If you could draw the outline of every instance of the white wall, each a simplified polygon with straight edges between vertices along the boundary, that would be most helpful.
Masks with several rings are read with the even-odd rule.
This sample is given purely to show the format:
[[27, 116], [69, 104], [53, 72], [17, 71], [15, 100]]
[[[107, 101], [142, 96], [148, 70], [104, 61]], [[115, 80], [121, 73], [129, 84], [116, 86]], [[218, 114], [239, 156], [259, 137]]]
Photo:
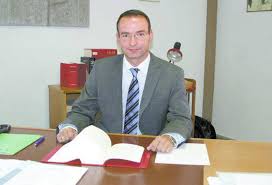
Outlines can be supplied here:
[[134, 8], [143, 10], [149, 15], [153, 26], [154, 36], [154, 40], [152, 50], [158, 56], [166, 59], [166, 51], [177, 41], [183, 43], [181, 47], [184, 57], [182, 61], [179, 65], [184, 68], [186, 77], [197, 79], [197, 95], [196, 114], [202, 115], [203, 84], [206, 19], [206, 0], [162, 0], [158, 3], [144, 2], [136, 0], [90, 0], [90, 28], [84, 28], [42, 27], [0, 27], [0, 84], [1, 88], [0, 95], [0, 123], [8, 122], [18, 126], [23, 126], [40, 127], [45, 128], [49, 127], [48, 94], [48, 85], [53, 84], [59, 84], [59, 66], [60, 62], [69, 62], [78, 61], [83, 54], [83, 48], [116, 48], [115, 29], [115, 23], [119, 15], [125, 10]]
[[218, 6], [217, 47], [215, 78], [214, 105], [213, 110], [213, 122], [219, 134], [233, 138], [245, 140], [272, 141], [272, 123], [271, 119], [272, 113], [272, 88], [271, 84], [272, 80], [272, 75], [271, 71], [272, 65], [272, 48], [271, 44], [272, 38], [272, 12], [268, 12], [246, 13], [246, 0], [219, 0]]

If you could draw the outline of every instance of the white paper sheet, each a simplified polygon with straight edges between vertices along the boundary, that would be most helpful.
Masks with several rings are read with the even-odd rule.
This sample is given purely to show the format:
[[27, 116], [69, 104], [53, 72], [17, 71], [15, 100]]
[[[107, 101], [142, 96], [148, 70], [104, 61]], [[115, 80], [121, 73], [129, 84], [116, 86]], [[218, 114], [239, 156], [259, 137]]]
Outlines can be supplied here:
[[[24, 167], [25, 165], [25, 161], [23, 161], [12, 159], [0, 159], [0, 179], [13, 170], [17, 168], [21, 168], [20, 169]], [[1, 180], [0, 183], [1, 185]]]
[[208, 181], [209, 185], [271, 185], [272, 183], [272, 173], [248, 173], [228, 172], [217, 172], [217, 177], [208, 177]]
[[[88, 168], [59, 165], [45, 164], [37, 162], [32, 161], [6, 160], [1, 160], [0, 164], [2, 171], [3, 172], [0, 177], [0, 184], [9, 185], [63, 185], [61, 184], [70, 185], [76, 185], [77, 183], [82, 177], [86, 172]], [[8, 167], [8, 170], [2, 170], [6, 167], [4, 166]]]
[[155, 163], [171, 164], [175, 164], [194, 165], [210, 165], [209, 158], [206, 146], [205, 144], [191, 143], [185, 143], [178, 148], [173, 150], [171, 153], [159, 153], [159, 151], [156, 155]]
[[222, 181], [217, 177], [208, 177], [207, 180], [209, 185], [229, 185], [227, 184], [222, 184]]

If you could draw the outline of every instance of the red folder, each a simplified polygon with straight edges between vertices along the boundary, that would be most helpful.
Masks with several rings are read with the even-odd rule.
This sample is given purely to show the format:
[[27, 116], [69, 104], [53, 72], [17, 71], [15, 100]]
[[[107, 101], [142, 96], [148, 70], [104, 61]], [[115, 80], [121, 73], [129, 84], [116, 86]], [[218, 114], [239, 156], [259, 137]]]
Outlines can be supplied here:
[[117, 159], [111, 159], [106, 161], [103, 165], [92, 164], [88, 164], [80, 163], [82, 162], [78, 159], [74, 160], [64, 163], [51, 162], [47, 161], [61, 148], [61, 146], [57, 146], [40, 161], [46, 163], [60, 164], [64, 164], [80, 166], [97, 166], [114, 167], [118, 167], [137, 168], [147, 168], [148, 166], [151, 155], [151, 152], [146, 150], [144, 152], [140, 163], [125, 160]]

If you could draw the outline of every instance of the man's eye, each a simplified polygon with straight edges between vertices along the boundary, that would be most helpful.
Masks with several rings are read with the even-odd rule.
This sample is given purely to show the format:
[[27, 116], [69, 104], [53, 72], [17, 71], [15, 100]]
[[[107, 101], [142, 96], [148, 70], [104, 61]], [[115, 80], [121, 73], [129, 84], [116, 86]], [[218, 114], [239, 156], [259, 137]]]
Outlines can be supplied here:
[[136, 33], [135, 37], [136, 35], [136, 38], [141, 39], [143, 39], [144, 38], [146, 34], [143, 32], [139, 32], [141, 33]]
[[121, 34], [121, 37], [126, 38], [130, 35], [127, 34]]

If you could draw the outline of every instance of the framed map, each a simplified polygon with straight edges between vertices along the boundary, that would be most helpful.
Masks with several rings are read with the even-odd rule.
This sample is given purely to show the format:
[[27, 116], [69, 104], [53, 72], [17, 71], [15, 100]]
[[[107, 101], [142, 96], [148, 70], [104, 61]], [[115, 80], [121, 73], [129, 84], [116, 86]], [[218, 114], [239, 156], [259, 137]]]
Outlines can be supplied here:
[[247, 11], [250, 12], [265, 11], [272, 11], [272, 0], [247, 0]]
[[0, 0], [0, 25], [17, 26], [50, 26], [85, 27], [89, 26], [89, 0]]

